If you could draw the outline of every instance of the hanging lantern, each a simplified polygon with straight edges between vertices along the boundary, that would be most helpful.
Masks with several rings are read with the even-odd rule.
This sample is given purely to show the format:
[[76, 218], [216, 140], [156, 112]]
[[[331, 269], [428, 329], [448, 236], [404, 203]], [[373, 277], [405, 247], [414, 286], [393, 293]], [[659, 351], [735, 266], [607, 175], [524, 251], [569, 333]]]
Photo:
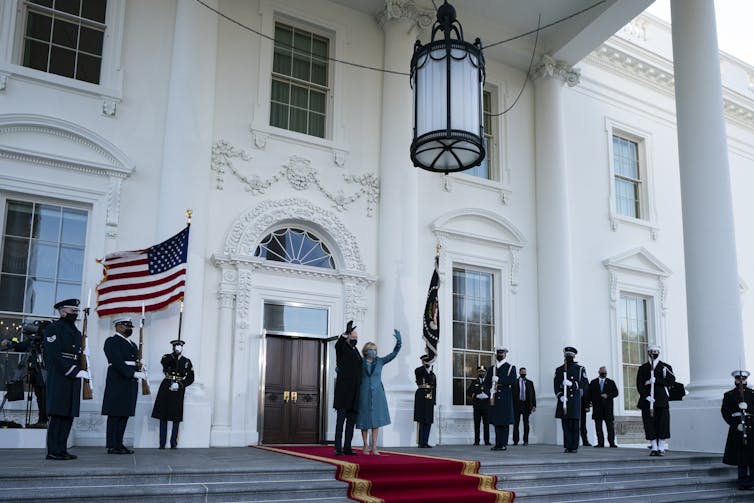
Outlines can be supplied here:
[[[423, 46], [417, 39], [411, 63], [411, 82], [414, 92], [414, 132], [410, 152], [411, 158], [415, 166], [429, 171], [446, 173], [466, 170], [479, 165], [485, 158], [482, 100], [485, 64], [479, 37], [473, 45], [464, 41], [462, 28], [456, 19], [456, 10], [447, 1], [437, 10], [437, 20], [433, 26], [431, 42]], [[442, 39], [434, 40], [438, 33], [444, 35]]]

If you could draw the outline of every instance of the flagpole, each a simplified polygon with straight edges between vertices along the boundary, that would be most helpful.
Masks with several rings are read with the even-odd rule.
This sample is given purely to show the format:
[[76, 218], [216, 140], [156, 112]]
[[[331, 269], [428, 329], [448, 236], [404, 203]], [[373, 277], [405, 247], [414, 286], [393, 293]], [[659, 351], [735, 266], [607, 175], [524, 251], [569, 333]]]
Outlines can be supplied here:
[[[178, 335], [177, 339], [180, 341], [181, 340], [182, 324], [185, 296], [185, 288], [184, 290], [184, 294], [181, 299], [179, 317], [178, 331]], [[185, 213], [187, 221], [187, 228], [189, 228], [191, 224], [191, 221], [193, 213], [193, 209], [186, 209]], [[188, 259], [185, 266], [188, 271]]]

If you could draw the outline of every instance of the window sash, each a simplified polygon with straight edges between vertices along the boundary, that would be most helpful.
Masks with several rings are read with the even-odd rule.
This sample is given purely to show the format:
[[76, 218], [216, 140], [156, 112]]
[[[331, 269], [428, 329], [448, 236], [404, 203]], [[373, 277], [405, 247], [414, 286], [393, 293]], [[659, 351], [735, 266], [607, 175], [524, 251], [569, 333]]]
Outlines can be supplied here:
[[637, 410], [638, 392], [635, 385], [638, 368], [644, 363], [644, 356], [649, 343], [649, 321], [648, 298], [632, 294], [620, 293], [620, 315], [619, 319], [621, 338], [624, 410]]
[[616, 212], [620, 215], [638, 219], [643, 218], [642, 205], [642, 191], [643, 191], [639, 150], [639, 143], [616, 134], [613, 134], [613, 166]]

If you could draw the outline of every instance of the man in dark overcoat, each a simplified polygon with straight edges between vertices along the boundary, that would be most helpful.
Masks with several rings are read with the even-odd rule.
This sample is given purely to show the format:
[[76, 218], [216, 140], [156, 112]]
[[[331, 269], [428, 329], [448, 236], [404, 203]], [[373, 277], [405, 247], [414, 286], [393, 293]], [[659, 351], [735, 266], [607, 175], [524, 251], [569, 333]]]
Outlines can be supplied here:
[[68, 299], [56, 303], [54, 307], [59, 311], [60, 318], [47, 326], [44, 332], [44, 358], [47, 371], [46, 392], [46, 403], [47, 413], [50, 419], [47, 434], [47, 451], [46, 458], [52, 460], [70, 460], [78, 457], [67, 452], [67, 441], [74, 418], [80, 416], [81, 378], [89, 378], [89, 372], [81, 370], [82, 335], [75, 325], [79, 310], [80, 301], [76, 299]]
[[360, 351], [356, 346], [358, 341], [358, 333], [352, 320], [347, 322], [346, 330], [338, 339], [335, 345], [336, 357], [336, 377], [333, 407], [337, 411], [334, 448], [336, 457], [344, 454], [351, 455], [357, 455], [352, 449], [353, 432], [358, 411], [359, 394], [362, 372], [362, 359]]
[[650, 456], [663, 456], [667, 447], [666, 441], [670, 436], [670, 419], [668, 394], [667, 389], [675, 384], [675, 377], [672, 371], [672, 367], [659, 359], [660, 346], [652, 345], [647, 348], [648, 360], [638, 368], [636, 379], [636, 387], [640, 395], [637, 407], [641, 409], [646, 439], [651, 441], [651, 447]]
[[489, 389], [491, 399], [489, 413], [489, 422], [495, 426], [495, 445], [490, 449], [496, 451], [507, 450], [510, 425], [514, 422], [514, 410], [512, 392], [512, 387], [515, 383], [517, 378], [516, 367], [505, 361], [508, 351], [507, 347], [497, 347], [496, 352], [496, 362], [487, 373], [484, 382], [484, 388]]
[[164, 450], [167, 439], [167, 421], [172, 421], [170, 445], [171, 449], [177, 449], [179, 428], [183, 418], [184, 401], [186, 388], [194, 382], [195, 376], [192, 361], [183, 355], [183, 348], [186, 342], [180, 339], [170, 341], [174, 351], [162, 356], [161, 361], [164, 377], [160, 385], [153, 408], [152, 417], [160, 420], [159, 439], [159, 448]]
[[414, 421], [418, 422], [418, 447], [423, 448], [431, 448], [428, 442], [434, 414], [434, 407], [436, 403], [436, 377], [431, 367], [432, 358], [427, 355], [421, 356], [422, 366], [415, 368], [415, 381], [417, 385], [417, 389], [415, 393], [414, 410]]
[[740, 489], [754, 489], [754, 431], [753, 427], [754, 401], [754, 391], [747, 387], [747, 379], [750, 374], [747, 370], [738, 370], [731, 372], [736, 386], [724, 394], [721, 409], [721, 414], [729, 427], [723, 459], [724, 464], [738, 466], [737, 482]]
[[536, 409], [536, 396], [534, 386], [532, 381], [526, 378], [527, 374], [527, 369], [522, 366], [519, 370], [519, 376], [513, 389], [513, 396], [515, 415], [513, 433], [513, 444], [517, 445], [519, 441], [519, 424], [523, 420], [523, 445], [527, 447], [529, 438], [530, 426], [529, 417]]
[[570, 345], [563, 349], [565, 363], [555, 369], [554, 380], [554, 392], [557, 398], [556, 413], [556, 418], [561, 419], [564, 442], [564, 451], [568, 453], [578, 453], [581, 414], [581, 403], [583, 395], [589, 386], [585, 368], [574, 360], [578, 350]]
[[598, 372], [599, 377], [591, 381], [589, 385], [589, 395], [593, 410], [592, 415], [595, 425], [597, 437], [597, 443], [595, 447], [600, 448], [604, 448], [604, 435], [602, 424], [604, 421], [607, 431], [607, 436], [610, 447], [617, 448], [615, 441], [614, 416], [614, 400], [619, 394], [616, 383], [611, 379], [607, 377], [607, 370], [605, 366], [601, 366]]
[[128, 418], [135, 415], [138, 391], [138, 379], [145, 378], [145, 374], [138, 369], [138, 347], [130, 338], [133, 332], [133, 324], [130, 317], [116, 317], [113, 321], [115, 334], [105, 340], [104, 351], [108, 361], [107, 375], [102, 407], [102, 415], [107, 415], [106, 438], [106, 445], [108, 454], [132, 454], [133, 450], [124, 446], [123, 439], [127, 424]]
[[483, 425], [483, 434], [485, 445], [490, 445], [489, 416], [490, 401], [489, 388], [484, 388], [484, 383], [486, 375], [486, 368], [483, 366], [477, 366], [478, 377], [469, 386], [466, 391], [467, 396], [470, 398], [473, 409], [474, 433], [474, 445], [480, 445], [480, 424]]

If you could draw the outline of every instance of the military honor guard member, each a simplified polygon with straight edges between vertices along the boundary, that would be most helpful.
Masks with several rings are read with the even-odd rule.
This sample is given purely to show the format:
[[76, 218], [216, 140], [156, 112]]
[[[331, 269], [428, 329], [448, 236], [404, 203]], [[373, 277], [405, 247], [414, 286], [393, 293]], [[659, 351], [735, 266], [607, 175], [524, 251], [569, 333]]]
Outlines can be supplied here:
[[466, 392], [471, 401], [473, 409], [474, 431], [474, 445], [480, 445], [480, 424], [483, 424], [483, 436], [485, 445], [490, 445], [489, 416], [490, 401], [489, 388], [484, 388], [484, 383], [487, 369], [483, 366], [477, 366], [477, 378], [469, 386]]
[[495, 445], [490, 449], [494, 451], [507, 450], [510, 425], [514, 422], [514, 409], [512, 393], [512, 387], [515, 383], [517, 378], [516, 367], [506, 362], [505, 359], [508, 353], [508, 348], [499, 346], [496, 350], [496, 362], [487, 373], [484, 382], [484, 389], [490, 390], [489, 422], [495, 426]]
[[655, 345], [649, 345], [647, 351], [649, 361], [639, 367], [636, 378], [636, 387], [640, 395], [638, 406], [641, 410], [646, 439], [651, 441], [651, 449], [650, 456], [663, 456], [667, 447], [667, 440], [670, 436], [670, 419], [668, 393], [667, 389], [675, 384], [675, 377], [672, 371], [672, 367], [659, 359], [660, 347]]
[[44, 331], [44, 358], [47, 371], [46, 394], [47, 413], [50, 419], [47, 434], [47, 450], [46, 459], [55, 460], [70, 460], [78, 457], [67, 452], [67, 441], [74, 418], [80, 416], [81, 378], [89, 378], [89, 372], [81, 370], [82, 334], [75, 325], [78, 316], [80, 300], [76, 299], [69, 299], [58, 302], [53, 307], [59, 311], [60, 318], [46, 327]]
[[593, 447], [603, 448], [605, 444], [602, 423], [606, 424], [608, 442], [611, 448], [617, 448], [615, 441], [614, 416], [614, 400], [619, 394], [616, 383], [611, 379], [607, 377], [607, 370], [605, 366], [601, 366], [598, 371], [599, 377], [591, 381], [589, 385], [589, 395], [592, 406], [592, 419], [594, 420], [597, 437], [597, 444]]
[[172, 422], [170, 449], [176, 449], [178, 444], [178, 435], [180, 423], [183, 419], [184, 400], [186, 388], [194, 382], [195, 377], [192, 362], [182, 354], [185, 341], [178, 339], [170, 341], [173, 348], [172, 352], [162, 356], [161, 361], [164, 377], [160, 385], [151, 414], [153, 418], [160, 420], [159, 441], [159, 448], [164, 450], [167, 438], [167, 426], [168, 420]]
[[431, 367], [431, 358], [427, 355], [421, 356], [422, 366], [415, 368], [415, 380], [418, 388], [415, 393], [414, 410], [414, 421], [418, 422], [418, 447], [423, 448], [428, 448], [433, 447], [428, 444], [430, 432], [433, 421], [434, 411], [434, 407], [436, 403], [436, 377]]
[[740, 489], [754, 490], [754, 442], [752, 424], [752, 415], [754, 415], [754, 391], [747, 386], [747, 382], [750, 372], [746, 370], [737, 370], [730, 373], [734, 378], [735, 387], [724, 394], [721, 409], [721, 414], [729, 427], [723, 459], [724, 464], [738, 466], [738, 475], [737, 482]]
[[132, 454], [133, 450], [124, 446], [123, 439], [127, 424], [128, 418], [135, 415], [138, 391], [138, 380], [146, 377], [145, 373], [138, 370], [137, 364], [138, 356], [138, 346], [129, 339], [133, 332], [133, 324], [130, 317], [118, 317], [113, 320], [115, 334], [105, 340], [104, 351], [108, 361], [107, 375], [102, 407], [102, 414], [107, 416], [106, 437], [106, 445], [108, 454]]
[[336, 377], [333, 406], [337, 413], [336, 420], [334, 448], [336, 456], [345, 455], [357, 455], [352, 449], [352, 441], [356, 417], [358, 412], [359, 394], [362, 372], [362, 357], [357, 345], [359, 335], [353, 320], [347, 322], [345, 331], [338, 339], [335, 345], [336, 359]]
[[564, 451], [568, 453], [578, 453], [580, 427], [579, 425], [582, 413], [581, 401], [589, 383], [586, 374], [586, 369], [574, 360], [578, 350], [570, 345], [563, 349], [565, 363], [555, 369], [554, 382], [554, 392], [557, 398], [556, 413], [556, 418], [561, 419], [564, 441]]
[[519, 431], [519, 424], [523, 420], [523, 445], [527, 447], [529, 438], [530, 426], [529, 419], [531, 414], [536, 410], [536, 395], [533, 382], [526, 378], [527, 372], [526, 368], [522, 367], [519, 370], [519, 376], [513, 389], [514, 409], [515, 415], [513, 433], [513, 444], [518, 445], [520, 436]]

